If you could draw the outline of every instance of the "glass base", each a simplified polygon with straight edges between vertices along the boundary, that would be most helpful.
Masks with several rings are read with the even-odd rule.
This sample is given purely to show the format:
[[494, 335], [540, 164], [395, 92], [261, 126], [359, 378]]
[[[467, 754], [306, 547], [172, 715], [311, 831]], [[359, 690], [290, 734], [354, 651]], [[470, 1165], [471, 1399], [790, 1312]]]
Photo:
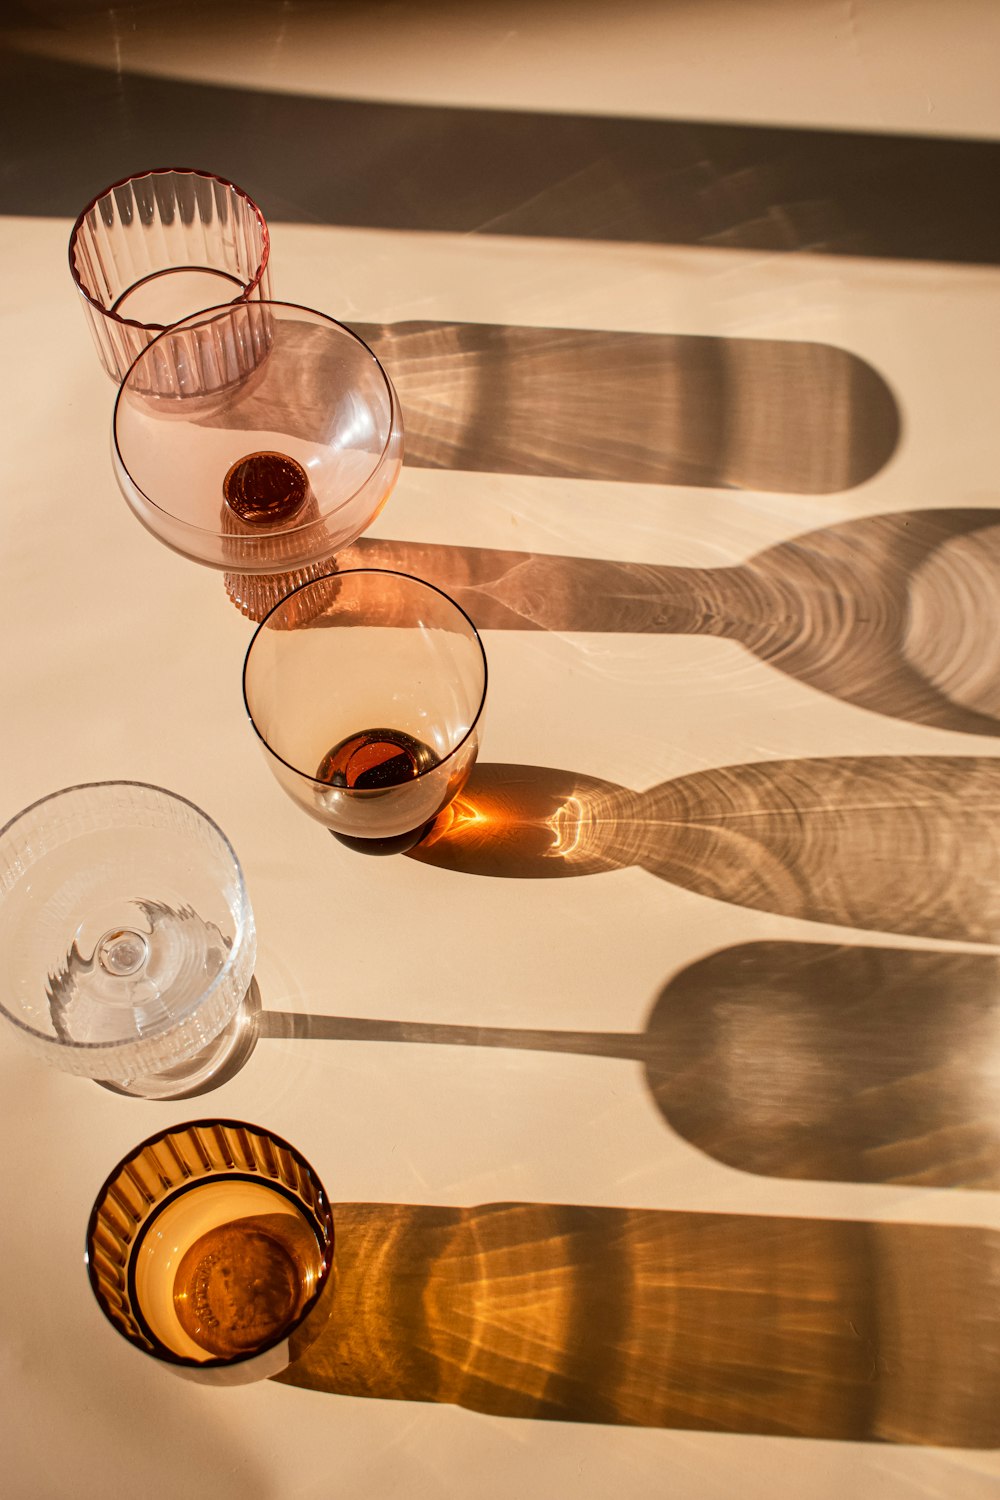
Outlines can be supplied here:
[[253, 978], [246, 994], [232, 1020], [214, 1040], [192, 1057], [163, 1072], [137, 1077], [126, 1083], [96, 1080], [102, 1088], [120, 1095], [163, 1101], [186, 1099], [210, 1092], [225, 1083], [241, 1070], [255, 1048], [260, 1032], [259, 1016], [262, 1008], [259, 987]]
[[361, 838], [342, 834], [332, 829], [328, 830], [337, 841], [353, 851], [372, 856], [392, 855], [406, 852], [417, 846], [430, 832], [436, 821], [435, 817], [417, 828], [395, 836], [384, 838]]
[[[333, 558], [290, 571], [256, 575], [249, 575], [230, 572], [224, 572], [224, 586], [230, 602], [251, 622], [258, 623], [282, 600], [303, 584], [315, 581], [331, 573], [335, 566]], [[293, 628], [322, 610], [326, 599], [314, 600], [309, 594], [297, 596], [294, 616], [285, 624], [285, 628]]]

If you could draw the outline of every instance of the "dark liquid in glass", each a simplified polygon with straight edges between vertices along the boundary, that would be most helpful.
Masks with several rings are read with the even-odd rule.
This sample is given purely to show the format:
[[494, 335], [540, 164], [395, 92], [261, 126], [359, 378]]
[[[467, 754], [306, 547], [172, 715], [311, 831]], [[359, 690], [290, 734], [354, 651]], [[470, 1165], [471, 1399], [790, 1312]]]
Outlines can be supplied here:
[[223, 482], [224, 498], [231, 511], [243, 522], [257, 525], [278, 524], [293, 519], [302, 508], [310, 492], [308, 479], [303, 467], [286, 455], [275, 452], [257, 452], [244, 457], [231, 467]]
[[[363, 791], [387, 790], [413, 780], [440, 763], [437, 754], [423, 742], [403, 731], [381, 727], [350, 734], [326, 753], [317, 768], [316, 779], [337, 787]], [[370, 854], [394, 854], [414, 847], [426, 833], [433, 819], [411, 830], [385, 838], [362, 838], [331, 831], [340, 842], [357, 851]]]

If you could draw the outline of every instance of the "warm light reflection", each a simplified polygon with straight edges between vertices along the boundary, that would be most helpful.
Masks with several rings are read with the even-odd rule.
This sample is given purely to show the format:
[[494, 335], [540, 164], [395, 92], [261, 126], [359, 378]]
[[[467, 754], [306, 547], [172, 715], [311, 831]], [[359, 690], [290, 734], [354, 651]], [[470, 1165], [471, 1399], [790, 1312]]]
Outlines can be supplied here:
[[696, 771], [639, 791], [578, 773], [551, 768], [480, 762], [475, 766], [452, 823], [443, 818], [433, 837], [411, 852], [413, 859], [463, 873], [514, 878], [576, 877], [634, 867], [710, 898], [753, 909], [846, 926], [984, 943], [1000, 941], [1000, 844], [994, 832], [1000, 805], [1000, 759], [976, 756], [845, 756], [766, 761]]
[[552, 848], [548, 851], [550, 856], [570, 860], [579, 848], [583, 839], [587, 818], [583, 802], [578, 797], [569, 797], [561, 807], [557, 809], [550, 820], [554, 836]]
[[1000, 1446], [1000, 1346], [995, 1287], [1000, 1271], [1000, 1234], [976, 1228], [520, 1203], [461, 1208], [370, 1203], [336, 1206], [338, 1285], [329, 1324], [279, 1380], [319, 1392], [405, 1401], [446, 1402], [495, 1416], [861, 1441], [984, 1447]]
[[424, 848], [443, 838], [450, 839], [473, 838], [486, 833], [496, 825], [496, 819], [486, 806], [479, 806], [460, 792], [447, 807], [438, 815], [430, 832], [425, 838]]
[[[559, 772], [545, 773], [536, 768], [478, 763], [462, 793], [439, 817], [430, 835], [410, 855], [422, 862], [473, 873], [540, 877], [592, 873], [622, 866], [618, 845], [605, 836], [617, 817], [621, 830], [631, 827], [627, 810], [636, 799], [635, 794], [596, 779]], [[631, 850], [635, 841], [624, 835]]]

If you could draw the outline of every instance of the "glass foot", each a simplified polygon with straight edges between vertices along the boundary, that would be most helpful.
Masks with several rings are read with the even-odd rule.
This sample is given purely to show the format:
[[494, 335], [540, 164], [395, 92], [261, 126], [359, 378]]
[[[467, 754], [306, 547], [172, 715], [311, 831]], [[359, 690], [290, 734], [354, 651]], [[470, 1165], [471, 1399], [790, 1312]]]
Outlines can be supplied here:
[[[229, 572], [224, 573], [225, 590], [230, 601], [245, 617], [255, 623], [260, 622], [277, 604], [301, 585], [318, 579], [330, 573], [335, 565], [331, 559], [290, 571], [259, 575], [248, 575]], [[299, 595], [300, 607], [298, 612], [306, 618], [318, 611], [310, 597]]]
[[436, 821], [436, 816], [426, 823], [412, 830], [395, 836], [382, 838], [363, 838], [342, 834], [333, 829], [329, 830], [336, 840], [351, 850], [371, 856], [382, 856], [404, 853], [414, 848], [428, 836]]
[[222, 1085], [240, 1071], [254, 1050], [260, 1033], [259, 1017], [262, 1008], [260, 993], [256, 980], [252, 979], [244, 999], [232, 1020], [210, 1044], [192, 1057], [168, 1070], [135, 1078], [126, 1083], [96, 1080], [101, 1087], [119, 1095], [165, 1101], [185, 1099], [207, 1093]]

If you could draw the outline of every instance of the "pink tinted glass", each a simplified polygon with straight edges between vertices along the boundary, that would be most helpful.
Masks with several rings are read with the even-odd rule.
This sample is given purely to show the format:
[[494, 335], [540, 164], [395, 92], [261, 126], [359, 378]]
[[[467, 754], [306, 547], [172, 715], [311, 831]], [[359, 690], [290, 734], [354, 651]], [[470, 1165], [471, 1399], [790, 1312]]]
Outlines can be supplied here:
[[269, 233], [260, 210], [244, 191], [219, 176], [191, 169], [163, 168], [132, 176], [103, 190], [82, 212], [72, 230], [69, 247], [69, 265], [103, 366], [116, 383], [121, 381], [137, 357], [162, 330], [205, 307], [269, 297]]

